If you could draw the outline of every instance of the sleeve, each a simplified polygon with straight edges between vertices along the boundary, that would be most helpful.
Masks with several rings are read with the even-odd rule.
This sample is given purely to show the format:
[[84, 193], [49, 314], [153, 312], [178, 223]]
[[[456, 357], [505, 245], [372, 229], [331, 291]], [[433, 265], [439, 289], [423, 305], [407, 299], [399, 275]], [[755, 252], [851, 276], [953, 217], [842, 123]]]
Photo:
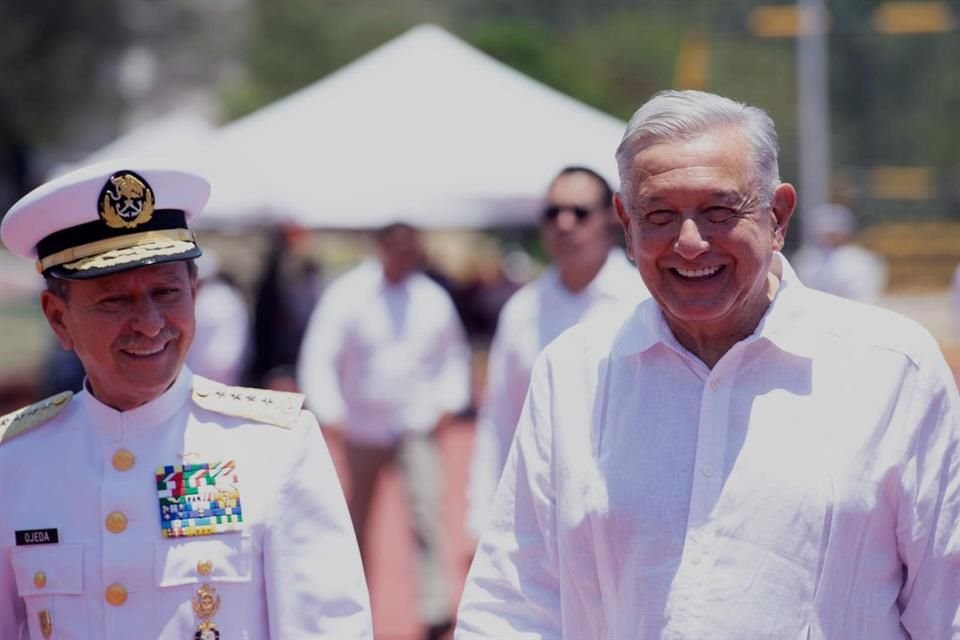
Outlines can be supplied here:
[[559, 638], [563, 636], [560, 612], [559, 562], [556, 533], [556, 500], [553, 468], [551, 420], [541, 407], [549, 406], [549, 390], [542, 357], [534, 369], [532, 382], [494, 502], [489, 529], [484, 532], [467, 578], [458, 613], [455, 640], [468, 640], [478, 638]]
[[898, 548], [906, 575], [900, 594], [901, 624], [913, 638], [960, 638], [960, 523], [960, 415], [957, 386], [949, 369], [938, 349], [926, 373], [922, 368], [910, 401], [906, 426], [912, 435], [911, 452], [904, 463], [901, 480], [901, 495], [897, 527]]
[[520, 415], [529, 383], [529, 372], [520, 364], [518, 352], [514, 340], [518, 334], [508, 315], [504, 314], [493, 339], [488, 359], [485, 392], [483, 400], [479, 408], [467, 488], [467, 530], [476, 538], [480, 537], [487, 525], [488, 515], [499, 480], [504, 468]]
[[464, 329], [454, 306], [448, 295], [444, 293], [446, 300], [446, 324], [441, 338], [442, 362], [438, 372], [437, 385], [439, 392], [439, 403], [442, 411], [456, 413], [467, 407], [470, 401], [470, 349], [467, 343]]
[[301, 391], [305, 394], [309, 408], [315, 413], [321, 424], [340, 423], [346, 418], [346, 407], [339, 380], [339, 367], [346, 345], [345, 335], [348, 319], [343, 309], [350, 307], [340, 302], [338, 293], [341, 288], [334, 284], [322, 297], [311, 315], [304, 337], [298, 360], [297, 379]]
[[369, 598], [357, 542], [338, 479], [314, 415], [304, 411], [298, 424], [287, 462], [288, 476], [279, 493], [268, 521], [264, 539], [264, 567], [270, 634], [273, 639], [304, 638], [366, 639], [373, 637]]

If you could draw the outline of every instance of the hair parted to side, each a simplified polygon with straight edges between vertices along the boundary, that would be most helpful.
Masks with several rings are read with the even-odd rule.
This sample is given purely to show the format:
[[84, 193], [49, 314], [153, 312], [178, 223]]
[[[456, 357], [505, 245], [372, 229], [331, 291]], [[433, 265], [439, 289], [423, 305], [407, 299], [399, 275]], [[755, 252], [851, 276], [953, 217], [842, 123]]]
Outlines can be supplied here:
[[564, 176], [580, 173], [587, 175], [596, 181], [601, 190], [601, 206], [606, 209], [612, 208], [612, 201], [613, 191], [610, 185], [606, 179], [596, 171], [588, 167], [576, 165], [572, 165], [562, 168], [554, 180]]
[[751, 149], [755, 172], [755, 187], [764, 205], [768, 205], [774, 190], [780, 181], [778, 160], [779, 148], [774, 122], [764, 110], [719, 95], [693, 90], [666, 90], [656, 94], [635, 112], [628, 123], [622, 140], [615, 153], [620, 176], [622, 196], [628, 200], [632, 194], [631, 164], [635, 155], [645, 148], [661, 142], [688, 140], [713, 128], [728, 126], [742, 126]]

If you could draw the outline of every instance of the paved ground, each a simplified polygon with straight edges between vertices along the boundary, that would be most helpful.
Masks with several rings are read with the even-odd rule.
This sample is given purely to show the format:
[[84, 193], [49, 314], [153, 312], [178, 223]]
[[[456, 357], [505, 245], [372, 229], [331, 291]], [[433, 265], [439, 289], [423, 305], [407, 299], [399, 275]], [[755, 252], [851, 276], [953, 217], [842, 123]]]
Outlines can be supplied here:
[[[418, 640], [423, 633], [416, 616], [416, 580], [414, 568], [414, 540], [410, 531], [402, 480], [391, 470], [383, 479], [375, 499], [369, 524], [373, 538], [370, 545], [370, 573], [368, 577], [374, 620], [375, 637], [379, 640]], [[454, 615], [472, 552], [471, 544], [464, 530], [465, 506], [465, 490], [470, 452], [473, 440], [473, 422], [456, 422], [437, 434], [442, 456], [444, 484], [444, 524], [447, 542], [446, 549], [447, 570], [452, 587], [450, 595], [450, 612]], [[327, 438], [338, 470], [343, 470], [343, 455], [339, 442], [334, 438]]]

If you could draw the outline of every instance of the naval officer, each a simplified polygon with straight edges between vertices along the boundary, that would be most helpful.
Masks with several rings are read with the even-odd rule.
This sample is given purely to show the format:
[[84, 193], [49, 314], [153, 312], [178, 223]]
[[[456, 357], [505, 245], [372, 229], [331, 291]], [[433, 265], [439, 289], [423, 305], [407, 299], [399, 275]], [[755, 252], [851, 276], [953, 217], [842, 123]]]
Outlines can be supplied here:
[[44, 315], [62, 346], [77, 353], [87, 376], [79, 394], [62, 393], [0, 419], [0, 639], [240, 639], [363, 638], [372, 636], [368, 595], [356, 541], [338, 480], [314, 416], [303, 409], [301, 395], [225, 386], [192, 374], [183, 363], [195, 331], [196, 258], [202, 253], [188, 224], [208, 201], [209, 183], [194, 173], [156, 162], [109, 162], [81, 169], [49, 182], [25, 196], [8, 211], [0, 227], [3, 243], [15, 254], [34, 261], [47, 283], [40, 300]]

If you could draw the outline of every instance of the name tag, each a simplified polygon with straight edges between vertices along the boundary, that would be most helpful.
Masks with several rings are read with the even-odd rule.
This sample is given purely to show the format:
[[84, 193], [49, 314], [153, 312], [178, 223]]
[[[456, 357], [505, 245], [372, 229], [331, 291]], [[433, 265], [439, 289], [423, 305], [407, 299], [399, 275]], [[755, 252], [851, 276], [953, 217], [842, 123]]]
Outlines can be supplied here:
[[55, 544], [59, 542], [59, 534], [56, 528], [50, 529], [24, 530], [15, 530], [16, 544], [18, 546], [45, 544]]

